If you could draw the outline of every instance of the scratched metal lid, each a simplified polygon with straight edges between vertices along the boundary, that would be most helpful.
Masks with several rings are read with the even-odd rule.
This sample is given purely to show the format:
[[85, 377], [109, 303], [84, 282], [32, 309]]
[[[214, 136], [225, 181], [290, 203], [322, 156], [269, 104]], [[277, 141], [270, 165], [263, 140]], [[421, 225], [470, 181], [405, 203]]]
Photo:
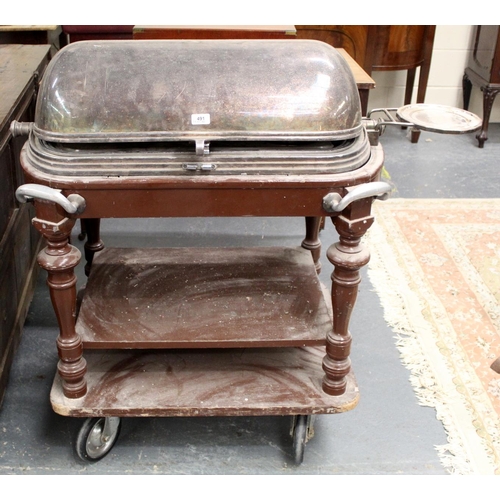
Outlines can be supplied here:
[[34, 130], [35, 135], [42, 140], [57, 142], [120, 142], [186, 140], [339, 140], [359, 137], [362, 129], [359, 97], [353, 76], [343, 57], [329, 45], [314, 40], [129, 40], [80, 42], [68, 45], [55, 55], [44, 75], [37, 103]]

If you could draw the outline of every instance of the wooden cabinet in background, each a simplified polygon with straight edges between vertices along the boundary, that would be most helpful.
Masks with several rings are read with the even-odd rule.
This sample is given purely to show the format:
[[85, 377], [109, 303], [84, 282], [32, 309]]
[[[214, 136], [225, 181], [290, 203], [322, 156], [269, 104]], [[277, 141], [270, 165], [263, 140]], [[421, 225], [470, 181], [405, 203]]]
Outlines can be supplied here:
[[[411, 101], [417, 68], [420, 67], [418, 89], [416, 102], [424, 102], [428, 79], [435, 33], [435, 26], [430, 25], [296, 25], [297, 38], [304, 38], [321, 40], [337, 48], [344, 48], [369, 75], [374, 71], [408, 70], [404, 103], [408, 105]], [[366, 115], [368, 102], [362, 102], [363, 115]], [[392, 106], [396, 107], [401, 104], [395, 102]]]
[[15, 189], [25, 181], [19, 159], [20, 152], [26, 137], [12, 137], [9, 128], [12, 121], [33, 121], [35, 101], [38, 82], [49, 60], [50, 45], [27, 45], [9, 44], [0, 46], [0, 146], [0, 404], [2, 402], [14, 353], [19, 342], [23, 325], [32, 297], [38, 267], [35, 261], [40, 241], [39, 235], [30, 223], [34, 213], [31, 204], [18, 204], [15, 197]]
[[494, 100], [496, 96], [500, 91], [500, 26], [490, 25], [484, 25], [482, 26], [476, 26], [473, 41], [474, 45], [464, 74], [463, 83], [464, 109], [468, 110], [472, 86], [473, 84], [478, 85], [483, 94], [483, 120], [482, 127], [477, 136], [479, 148], [484, 148], [484, 143], [487, 139], [489, 121]]
[[51, 56], [55, 55], [59, 49], [66, 45], [66, 35], [63, 33], [60, 25], [0, 25], [0, 44], [35, 45], [51, 45]]
[[136, 39], [291, 39], [295, 38], [296, 33], [294, 25], [136, 25], [133, 29], [133, 38]]
[[111, 40], [132, 39], [132, 33], [133, 25], [62, 25], [62, 29], [64, 34], [67, 38], [66, 42], [71, 43], [80, 41], [97, 40]]

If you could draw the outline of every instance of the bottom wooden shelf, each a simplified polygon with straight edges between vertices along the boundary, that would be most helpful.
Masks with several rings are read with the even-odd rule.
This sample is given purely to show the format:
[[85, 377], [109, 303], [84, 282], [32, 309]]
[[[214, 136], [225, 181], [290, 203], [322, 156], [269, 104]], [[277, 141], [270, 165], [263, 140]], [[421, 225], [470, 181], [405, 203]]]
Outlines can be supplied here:
[[51, 393], [51, 403], [55, 412], [62, 415], [79, 417], [106, 416], [203, 416], [288, 415], [334, 413], [349, 411], [356, 406], [359, 396], [358, 388], [353, 373], [349, 374], [346, 393], [341, 396], [330, 396], [324, 393], [321, 387], [323, 375], [321, 364], [325, 352], [323, 347], [290, 347], [290, 348], [150, 350], [110, 351], [92, 351], [84, 353], [88, 366], [87, 378], [88, 388], [87, 396], [77, 399], [69, 399], [63, 396], [60, 378], [56, 375]]

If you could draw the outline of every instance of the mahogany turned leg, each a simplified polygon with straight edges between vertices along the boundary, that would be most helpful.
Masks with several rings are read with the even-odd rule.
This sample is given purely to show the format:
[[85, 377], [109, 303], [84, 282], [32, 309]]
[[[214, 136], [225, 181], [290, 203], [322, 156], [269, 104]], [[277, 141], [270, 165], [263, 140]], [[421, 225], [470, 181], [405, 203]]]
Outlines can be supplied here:
[[76, 312], [76, 277], [73, 271], [80, 261], [81, 255], [78, 249], [69, 244], [69, 237], [76, 220], [65, 218], [54, 223], [54, 220], [60, 219], [55, 208], [48, 204], [39, 204], [46, 206], [41, 208], [37, 207], [37, 217], [33, 219], [34, 226], [43, 235], [47, 242], [47, 247], [40, 251], [37, 259], [40, 266], [48, 272], [47, 283], [49, 287], [52, 304], [55, 312], [60, 330], [57, 343], [59, 357], [58, 372], [61, 378], [64, 395], [69, 398], [79, 398], [86, 394], [87, 388], [85, 379], [86, 367], [86, 362], [83, 356], [83, 342], [75, 330]]
[[100, 238], [100, 219], [85, 219], [85, 227], [87, 234], [87, 240], [84, 246], [85, 260], [86, 260], [85, 271], [86, 276], [89, 276], [92, 263], [95, 253], [100, 251], [104, 248], [104, 244]]
[[322, 221], [322, 217], [305, 217], [306, 225], [306, 236], [302, 243], [302, 247], [310, 251], [315, 265], [316, 271], [319, 274], [321, 270], [320, 256], [321, 252], [321, 242], [319, 238], [319, 234], [320, 228]]
[[373, 217], [368, 215], [357, 219], [351, 219], [343, 215], [331, 218], [339, 234], [339, 241], [328, 249], [327, 254], [328, 259], [334, 266], [332, 277], [333, 332], [327, 336], [326, 355], [323, 360], [323, 368], [325, 375], [323, 382], [323, 390], [329, 395], [340, 395], [345, 392], [347, 383], [346, 377], [350, 371], [351, 363], [349, 358], [351, 342], [351, 335], [349, 331], [349, 322], [356, 299], [360, 277], [359, 269], [369, 262], [369, 251], [360, 244], [360, 239], [373, 222]]

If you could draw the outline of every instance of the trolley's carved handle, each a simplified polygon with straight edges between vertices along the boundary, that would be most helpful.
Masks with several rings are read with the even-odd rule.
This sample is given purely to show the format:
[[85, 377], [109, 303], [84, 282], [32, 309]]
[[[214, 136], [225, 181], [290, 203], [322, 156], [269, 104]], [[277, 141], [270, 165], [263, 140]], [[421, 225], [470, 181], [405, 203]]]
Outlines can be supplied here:
[[39, 199], [56, 203], [60, 205], [68, 214], [80, 214], [85, 210], [86, 204], [85, 199], [81, 196], [77, 194], [70, 194], [67, 198], [58, 190], [43, 185], [33, 184], [26, 184], [19, 187], [16, 191], [16, 197], [19, 202], [24, 203], [35, 199]]
[[323, 198], [323, 207], [326, 212], [335, 212], [340, 213], [352, 202], [365, 198], [372, 197], [376, 197], [379, 199], [387, 199], [389, 193], [391, 189], [390, 184], [380, 181], [359, 185], [349, 191], [347, 195], [342, 198], [338, 193], [330, 193]]

